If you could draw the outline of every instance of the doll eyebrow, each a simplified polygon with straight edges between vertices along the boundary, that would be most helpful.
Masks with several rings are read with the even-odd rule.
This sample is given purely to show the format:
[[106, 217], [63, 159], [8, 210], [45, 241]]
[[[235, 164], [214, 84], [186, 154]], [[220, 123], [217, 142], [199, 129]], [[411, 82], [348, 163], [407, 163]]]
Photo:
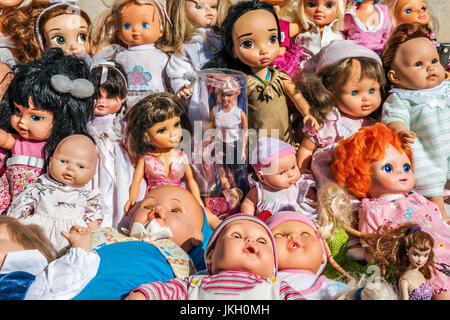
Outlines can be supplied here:
[[253, 34], [254, 33], [245, 33], [247, 34], [243, 34], [237, 37], [237, 39], [240, 39], [242, 37], [249, 36]]

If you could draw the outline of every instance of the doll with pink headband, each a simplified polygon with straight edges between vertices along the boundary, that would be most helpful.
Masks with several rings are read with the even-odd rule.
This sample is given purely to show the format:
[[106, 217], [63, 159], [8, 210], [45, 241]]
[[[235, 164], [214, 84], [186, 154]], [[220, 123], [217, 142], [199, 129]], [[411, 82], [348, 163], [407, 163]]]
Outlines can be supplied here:
[[241, 205], [241, 212], [257, 216], [259, 216], [263, 211], [267, 210], [274, 214], [281, 211], [294, 211], [305, 215], [316, 221], [315, 211], [308, 203], [313, 202], [306, 197], [312, 182], [302, 178], [296, 162], [295, 150], [290, 144], [274, 138], [262, 137], [258, 141], [254, 149], [250, 160], [254, 171], [254, 175], [249, 177], [249, 182], [251, 188]]
[[135, 289], [128, 295], [127, 300], [222, 300], [228, 299], [251, 300], [304, 300], [304, 297], [283, 281], [277, 280], [277, 253], [275, 241], [270, 230], [263, 221], [255, 217], [244, 214], [236, 214], [227, 218], [215, 229], [208, 242], [204, 254], [208, 275], [193, 275], [182, 280], [178, 279], [172, 279], [165, 283], [159, 282], [144, 284]]

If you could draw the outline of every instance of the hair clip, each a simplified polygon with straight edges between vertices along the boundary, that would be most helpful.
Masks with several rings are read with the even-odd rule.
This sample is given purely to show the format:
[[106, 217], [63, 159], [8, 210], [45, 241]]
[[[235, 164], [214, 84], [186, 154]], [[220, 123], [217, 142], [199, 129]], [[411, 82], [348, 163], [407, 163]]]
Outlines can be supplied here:
[[50, 82], [52, 86], [57, 92], [62, 93], [68, 93], [76, 98], [82, 99], [90, 97], [95, 93], [95, 89], [93, 85], [89, 80], [81, 78], [73, 80], [64, 75], [55, 75], [51, 78]]
[[419, 226], [416, 227], [413, 227], [408, 230], [407, 235], [408, 235], [415, 231], [423, 229]]

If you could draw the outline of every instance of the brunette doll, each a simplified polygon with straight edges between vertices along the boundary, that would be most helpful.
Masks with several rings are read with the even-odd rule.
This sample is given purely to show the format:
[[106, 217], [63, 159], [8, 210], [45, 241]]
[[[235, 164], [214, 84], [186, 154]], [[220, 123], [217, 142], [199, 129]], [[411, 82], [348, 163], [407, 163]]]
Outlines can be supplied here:
[[255, 0], [250, 1], [242, 1], [231, 7], [222, 25], [220, 32], [224, 48], [215, 59], [205, 65], [205, 67], [212, 67], [227, 68], [241, 71], [249, 75], [247, 83], [248, 111], [248, 117], [249, 129], [255, 129], [258, 136], [271, 136], [290, 143], [294, 143], [294, 136], [287, 103], [290, 99], [295, 105], [297, 109], [303, 116], [303, 123], [311, 122], [313, 126], [318, 127], [317, 122], [311, 114], [309, 105], [300, 91], [296, 90], [294, 83], [288, 75], [270, 66], [280, 52], [280, 33], [278, 19], [272, 5]]
[[[359, 231], [365, 233], [375, 233], [380, 226], [386, 225], [393, 228], [408, 222], [417, 224], [434, 238], [434, 261], [436, 269], [449, 261], [450, 257], [449, 244], [450, 232], [448, 226], [444, 221], [444, 216], [436, 204], [413, 190], [415, 183], [415, 178], [412, 169], [412, 159], [411, 150], [402, 144], [401, 139], [396, 133], [380, 122], [372, 126], [362, 128], [356, 133], [347, 139], [339, 141], [334, 154], [334, 161], [332, 165], [332, 171], [339, 185], [350, 192], [361, 200], [360, 208], [358, 213], [359, 221]], [[434, 290], [433, 299], [450, 299], [448, 290], [450, 282], [446, 268], [441, 268], [429, 281]], [[365, 257], [368, 262], [372, 260], [370, 251], [366, 250]]]

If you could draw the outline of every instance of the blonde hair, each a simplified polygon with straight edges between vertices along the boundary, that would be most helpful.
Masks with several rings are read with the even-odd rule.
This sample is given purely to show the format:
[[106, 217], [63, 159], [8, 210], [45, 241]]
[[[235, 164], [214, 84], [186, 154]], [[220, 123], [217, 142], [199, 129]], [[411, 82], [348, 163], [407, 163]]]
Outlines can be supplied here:
[[[391, 284], [381, 277], [376, 277], [371, 281], [364, 275], [362, 275], [359, 281], [351, 281], [347, 284], [349, 288], [336, 295], [332, 300], [358, 300], [359, 298], [362, 300], [398, 300], [398, 297]], [[358, 290], [359, 292], [359, 297], [358, 294]]]
[[[344, 27], [344, 18], [347, 2], [347, 0], [333, 0], [337, 5], [337, 13], [336, 17], [337, 21], [336, 22], [331, 28], [335, 31], [339, 31], [343, 29]], [[305, 8], [305, 3], [310, 0], [300, 0], [298, 1], [297, 10], [297, 17], [298, 21], [303, 29], [303, 30], [307, 30], [310, 29], [310, 25], [307, 21], [307, 19], [304, 8]]]

